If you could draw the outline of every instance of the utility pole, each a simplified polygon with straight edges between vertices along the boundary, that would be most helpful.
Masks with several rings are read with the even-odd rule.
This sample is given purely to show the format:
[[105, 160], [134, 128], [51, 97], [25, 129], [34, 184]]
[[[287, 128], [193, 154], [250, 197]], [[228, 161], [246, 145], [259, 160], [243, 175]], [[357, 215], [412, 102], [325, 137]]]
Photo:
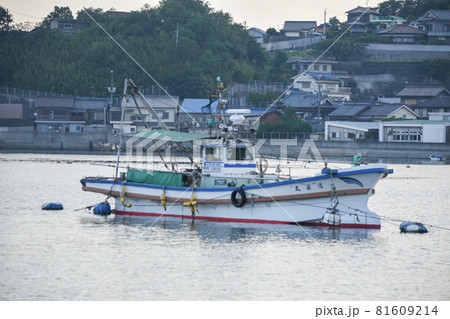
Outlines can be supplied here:
[[324, 25], [323, 31], [323, 35], [325, 35], [326, 31], [326, 9], [325, 7], [324, 14], [324, 22], [323, 27]]

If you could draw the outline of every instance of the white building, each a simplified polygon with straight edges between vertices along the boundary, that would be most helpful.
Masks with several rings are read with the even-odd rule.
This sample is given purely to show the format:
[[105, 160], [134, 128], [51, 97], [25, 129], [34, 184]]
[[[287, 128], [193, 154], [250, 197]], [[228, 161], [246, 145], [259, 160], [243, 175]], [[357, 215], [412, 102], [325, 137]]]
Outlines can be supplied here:
[[434, 120], [411, 120], [407, 121], [392, 121], [380, 122], [379, 137], [380, 142], [394, 142], [437, 143], [450, 143], [450, 120], [442, 120], [438, 121]]

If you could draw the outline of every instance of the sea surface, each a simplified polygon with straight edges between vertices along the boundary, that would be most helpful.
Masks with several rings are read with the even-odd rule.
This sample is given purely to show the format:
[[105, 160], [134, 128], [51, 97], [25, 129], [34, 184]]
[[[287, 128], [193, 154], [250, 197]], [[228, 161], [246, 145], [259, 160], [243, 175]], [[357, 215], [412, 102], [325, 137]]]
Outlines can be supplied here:
[[[320, 300], [450, 300], [450, 165], [388, 164], [395, 172], [378, 183], [375, 196], [370, 199], [369, 207], [383, 218], [381, 230], [331, 229], [327, 228], [230, 223], [196, 222], [185, 220], [111, 216], [107, 217], [96, 216], [84, 207], [103, 201], [103, 195], [82, 192], [79, 180], [85, 176], [113, 175], [113, 168], [91, 164], [114, 164], [115, 156], [55, 154], [0, 154], [0, 192], [2, 200], [0, 211], [0, 300], [108, 300], [198, 300], [202, 301], [219, 300], [292, 300], [297, 301]], [[427, 225], [429, 232], [425, 234], [402, 234], [399, 230], [400, 221], [418, 221]], [[324, 164], [306, 163], [284, 163], [300, 176], [315, 175]], [[65, 208], [60, 211], [42, 211], [41, 205], [47, 202], [62, 202]], [[330, 163], [328, 167], [345, 167], [349, 164]]]

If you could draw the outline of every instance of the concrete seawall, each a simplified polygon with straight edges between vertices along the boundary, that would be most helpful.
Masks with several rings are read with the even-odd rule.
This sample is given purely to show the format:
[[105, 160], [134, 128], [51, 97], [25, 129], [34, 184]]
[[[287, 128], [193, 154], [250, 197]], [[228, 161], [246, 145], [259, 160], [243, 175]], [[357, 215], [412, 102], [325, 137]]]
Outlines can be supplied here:
[[[344, 158], [350, 159], [359, 152], [365, 160], [372, 161], [384, 160], [403, 161], [428, 160], [430, 154], [441, 154], [450, 159], [450, 144], [420, 143], [386, 143], [362, 141], [345, 142], [341, 141], [325, 141], [315, 140], [313, 144], [307, 143], [303, 140], [266, 140], [262, 147], [258, 150], [259, 155], [271, 157], [285, 157], [287, 151], [287, 157], [297, 159], [302, 152], [301, 158], [309, 157], [316, 160], [315, 146], [323, 159]], [[118, 142], [118, 138], [112, 134], [107, 132], [69, 133], [60, 133], [35, 132], [0, 132], [0, 150], [37, 151], [111, 151], [111, 146]], [[283, 147], [286, 152], [282, 154]], [[280, 148], [280, 143], [285, 145]]]
[[0, 132], [0, 149], [17, 150], [59, 150], [82, 151], [88, 151], [105, 144], [105, 143], [114, 144], [116, 139], [111, 133], [105, 132], [91, 132], [79, 133], [57, 132], [17, 131], [13, 132]]

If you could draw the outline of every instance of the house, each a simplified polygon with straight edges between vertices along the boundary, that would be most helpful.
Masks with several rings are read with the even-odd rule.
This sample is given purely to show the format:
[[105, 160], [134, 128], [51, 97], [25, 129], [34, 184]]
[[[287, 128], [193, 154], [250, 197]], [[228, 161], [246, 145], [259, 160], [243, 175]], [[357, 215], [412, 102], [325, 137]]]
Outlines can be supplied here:
[[411, 107], [421, 118], [425, 119], [428, 117], [431, 121], [431, 117], [436, 113], [450, 112], [450, 96], [446, 95], [439, 95], [432, 98], [418, 103], [411, 106]]
[[332, 101], [330, 101], [326, 95], [321, 95], [319, 100], [319, 95], [297, 89], [291, 89], [287, 94], [281, 101], [285, 106], [290, 106], [295, 108], [297, 112], [303, 112], [303, 119], [309, 121], [316, 119], [324, 118], [336, 108]]
[[84, 118], [79, 118], [76, 112], [73, 119], [71, 116], [71, 112], [73, 108], [74, 99], [69, 97], [37, 97], [35, 104], [37, 112], [36, 113], [36, 130], [42, 132], [68, 132], [75, 131], [82, 132], [81, 128], [84, 123]]
[[402, 44], [416, 44], [426, 40], [426, 32], [420, 29], [416, 28], [406, 25], [400, 24], [402, 25], [396, 25], [392, 27], [385, 29], [377, 31], [375, 35], [389, 39], [391, 43]]
[[450, 121], [448, 120], [435, 121], [425, 120], [411, 120], [409, 121], [392, 121], [380, 122], [379, 137], [380, 142], [398, 142], [421, 143], [445, 143], [450, 144]]
[[287, 62], [292, 64], [292, 70], [298, 71], [299, 73], [307, 71], [321, 72], [326, 73], [332, 73], [332, 66], [338, 62], [331, 60], [327, 60], [319, 59], [321, 60], [311, 59], [305, 59], [298, 56], [293, 56], [289, 58]]
[[75, 33], [80, 30], [84, 29], [88, 24], [83, 20], [79, 19], [59, 18], [53, 18], [50, 22], [50, 29], [53, 30], [59, 30], [66, 33]]
[[393, 27], [397, 25], [401, 25], [406, 23], [406, 21], [404, 18], [396, 16], [384, 16], [373, 14], [372, 13], [369, 17], [370, 21], [369, 22], [374, 25], [377, 30], [385, 29]]
[[34, 131], [34, 119], [29, 119], [24, 116], [24, 108], [23, 104], [15, 103], [7, 103], [3, 104], [0, 104], [0, 132], [11, 131]]
[[262, 44], [263, 43], [264, 43], [267, 36], [266, 32], [258, 28], [253, 27], [247, 30], [247, 31], [250, 36], [255, 39], [255, 41]]
[[387, 104], [383, 105], [375, 104], [377, 105], [363, 104], [352, 103], [350, 104], [342, 104], [334, 111], [328, 115], [328, 119], [332, 121], [336, 121], [377, 122], [388, 118], [409, 119], [416, 119], [420, 117], [417, 114], [405, 105], [397, 104]]
[[379, 137], [379, 128], [380, 124], [376, 122], [363, 122], [341, 121], [325, 121], [325, 136], [326, 140], [331, 141], [352, 141], [356, 139], [362, 140], [374, 140], [378, 141]]
[[77, 119], [84, 120], [84, 124], [81, 129], [88, 132], [97, 131], [102, 131], [107, 130], [107, 124], [109, 124], [107, 120], [108, 115], [109, 111], [108, 108], [109, 104], [109, 100], [106, 98], [80, 97], [76, 97], [74, 101], [73, 110], [72, 108], [71, 115], [72, 119]]
[[317, 25], [316, 21], [285, 21], [282, 31], [286, 37], [305, 37], [308, 33], [312, 32], [316, 29]]
[[260, 124], [269, 122], [272, 125], [282, 120], [282, 114], [279, 110], [271, 109], [270, 109], [260, 116]]
[[450, 44], [450, 10], [429, 10], [421, 17], [409, 25], [417, 27], [428, 33], [427, 34], [427, 40], [430, 44], [438, 42], [448, 45]]
[[[121, 111], [123, 107], [125, 110], [123, 125], [123, 133], [129, 133], [138, 132], [144, 130], [148, 125], [148, 128], [156, 128], [161, 126], [158, 121], [158, 117], [169, 129], [178, 129], [178, 121], [177, 121], [179, 102], [179, 98], [175, 96], [160, 95], [144, 96], [146, 101], [142, 100], [141, 96], [137, 95], [136, 98], [138, 105], [137, 107], [132, 97], [124, 97], [122, 100], [122, 107], [112, 107], [110, 111], [111, 115], [110, 123], [112, 124], [114, 131], [119, 131], [121, 126]], [[157, 117], [150, 111], [146, 104], [147, 103], [155, 110]]]
[[370, 104], [366, 103], [355, 103], [351, 102], [351, 103], [346, 102], [341, 104], [336, 104], [337, 108], [335, 110], [328, 114], [328, 119], [331, 121], [358, 121], [358, 115], [364, 111], [370, 108]]
[[372, 16], [379, 16], [379, 13], [369, 8], [359, 6], [346, 12], [347, 14], [347, 21], [344, 25], [352, 27], [348, 30], [352, 33], [362, 33], [366, 32], [367, 25], [369, 24]]
[[330, 100], [335, 101], [350, 101], [351, 89], [352, 88], [344, 87], [343, 88], [341, 79], [330, 73], [321, 72], [317, 72], [307, 71], [300, 74], [291, 78], [294, 80], [293, 88], [303, 90], [301, 91], [310, 92], [314, 94], [327, 95]]
[[329, 23], [327, 22], [318, 26], [317, 27], [315, 31], [315, 32], [325, 34], [327, 30], [329, 30], [330, 29], [332, 25]]
[[35, 102], [36, 108], [36, 121], [35, 119], [36, 130], [42, 132], [62, 132], [77, 133], [107, 130], [106, 122], [108, 98], [85, 98], [79, 97], [75, 98], [65, 97], [37, 97]]
[[422, 86], [410, 86], [412, 87], [407, 87], [402, 90], [395, 95], [401, 99], [402, 103], [408, 106], [414, 105], [421, 102], [432, 98], [438, 96], [450, 96], [450, 92], [444, 87]]

